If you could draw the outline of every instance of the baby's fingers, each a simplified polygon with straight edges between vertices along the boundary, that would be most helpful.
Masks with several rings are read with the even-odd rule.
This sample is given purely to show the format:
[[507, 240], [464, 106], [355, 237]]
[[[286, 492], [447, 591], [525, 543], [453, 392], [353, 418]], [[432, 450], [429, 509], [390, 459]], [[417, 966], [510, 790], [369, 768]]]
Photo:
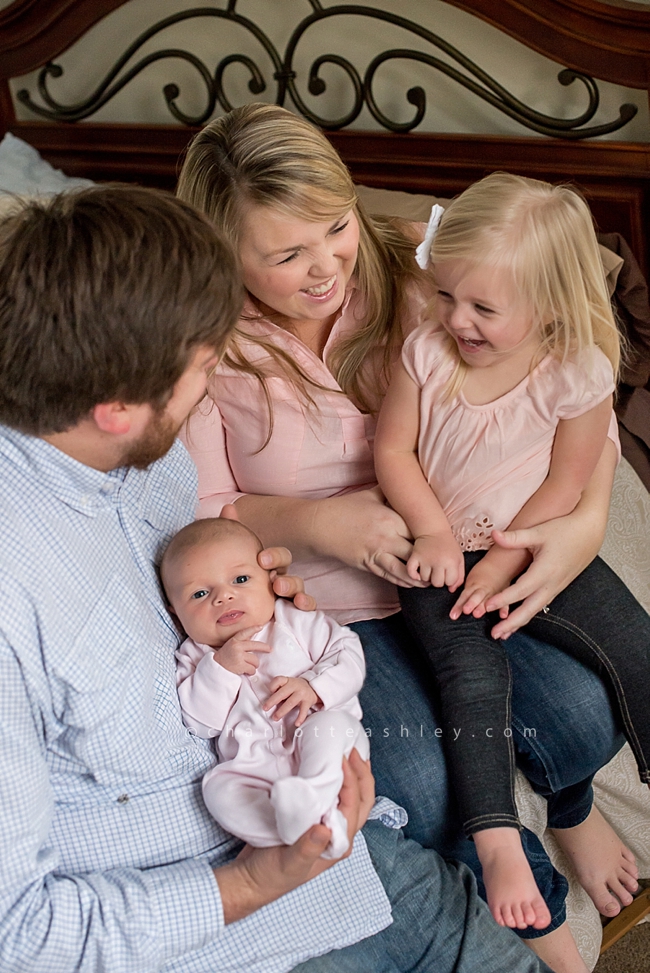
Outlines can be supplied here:
[[[284, 686], [273, 692], [263, 705], [263, 709], [267, 711], [280, 704], [290, 693], [290, 691]], [[277, 713], [273, 715], [277, 718]]]
[[288, 677], [282, 676], [277, 676], [270, 682], [269, 691], [272, 693], [274, 693], [279, 689], [286, 685], [288, 681]]
[[301, 700], [299, 706], [299, 713], [296, 719], [295, 723], [296, 727], [302, 725], [309, 714], [310, 708], [309, 704], [307, 700]]
[[295, 693], [291, 693], [277, 708], [274, 713], [272, 719], [277, 721], [281, 719], [301, 704], [302, 700]]

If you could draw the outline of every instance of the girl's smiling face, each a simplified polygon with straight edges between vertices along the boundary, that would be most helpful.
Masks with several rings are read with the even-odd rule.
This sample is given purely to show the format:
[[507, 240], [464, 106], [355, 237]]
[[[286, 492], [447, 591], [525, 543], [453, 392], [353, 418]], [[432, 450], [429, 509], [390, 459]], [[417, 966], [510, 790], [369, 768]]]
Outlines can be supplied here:
[[248, 291], [259, 303], [263, 312], [276, 312], [290, 322], [311, 321], [325, 321], [339, 310], [344, 300], [346, 288], [356, 265], [359, 241], [359, 223], [353, 210], [338, 218], [325, 222], [312, 222], [263, 206], [248, 206], [244, 212], [239, 248], [244, 283]]
[[483, 368], [512, 359], [532, 358], [540, 343], [540, 334], [533, 317], [532, 309], [517, 297], [511, 277], [505, 269], [463, 260], [450, 260], [435, 264], [435, 275], [438, 288], [436, 308], [439, 321], [456, 342], [460, 356], [471, 367]]

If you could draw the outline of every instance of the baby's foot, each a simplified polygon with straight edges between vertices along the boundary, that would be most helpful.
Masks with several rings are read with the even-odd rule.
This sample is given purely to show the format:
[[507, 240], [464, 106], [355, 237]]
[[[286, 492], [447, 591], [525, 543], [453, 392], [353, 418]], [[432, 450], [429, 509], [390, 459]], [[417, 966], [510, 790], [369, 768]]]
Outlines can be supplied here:
[[633, 900], [633, 894], [638, 888], [638, 871], [633, 854], [622, 842], [594, 805], [585, 821], [575, 827], [564, 829], [553, 829], [554, 836], [574, 867], [578, 880], [594, 902], [600, 913], [607, 917], [617, 916], [623, 906], [629, 905]]
[[488, 906], [497, 923], [512, 928], [524, 929], [528, 927], [543, 929], [551, 923], [551, 915], [538, 888], [523, 850], [519, 833], [514, 827], [501, 827], [480, 831], [473, 835], [478, 855], [482, 866], [483, 878], [487, 893]]

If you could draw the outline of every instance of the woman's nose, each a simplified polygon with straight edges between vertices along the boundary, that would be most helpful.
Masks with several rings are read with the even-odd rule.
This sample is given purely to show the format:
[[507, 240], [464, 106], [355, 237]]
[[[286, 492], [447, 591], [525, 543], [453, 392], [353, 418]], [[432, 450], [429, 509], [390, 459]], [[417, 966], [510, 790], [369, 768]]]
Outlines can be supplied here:
[[314, 253], [314, 257], [311, 269], [312, 275], [322, 278], [332, 276], [335, 274], [338, 268], [338, 261], [333, 251], [328, 247], [322, 247]]

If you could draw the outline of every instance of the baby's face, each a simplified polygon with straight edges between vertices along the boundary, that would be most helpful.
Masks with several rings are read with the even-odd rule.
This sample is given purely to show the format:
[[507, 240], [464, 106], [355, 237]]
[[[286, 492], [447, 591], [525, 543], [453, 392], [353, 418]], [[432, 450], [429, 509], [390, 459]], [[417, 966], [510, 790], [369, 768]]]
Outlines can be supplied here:
[[244, 629], [265, 624], [273, 617], [275, 600], [269, 575], [257, 562], [257, 548], [253, 538], [234, 536], [202, 543], [174, 558], [166, 572], [165, 586], [172, 607], [188, 636], [196, 642], [218, 648], [236, 633]]

